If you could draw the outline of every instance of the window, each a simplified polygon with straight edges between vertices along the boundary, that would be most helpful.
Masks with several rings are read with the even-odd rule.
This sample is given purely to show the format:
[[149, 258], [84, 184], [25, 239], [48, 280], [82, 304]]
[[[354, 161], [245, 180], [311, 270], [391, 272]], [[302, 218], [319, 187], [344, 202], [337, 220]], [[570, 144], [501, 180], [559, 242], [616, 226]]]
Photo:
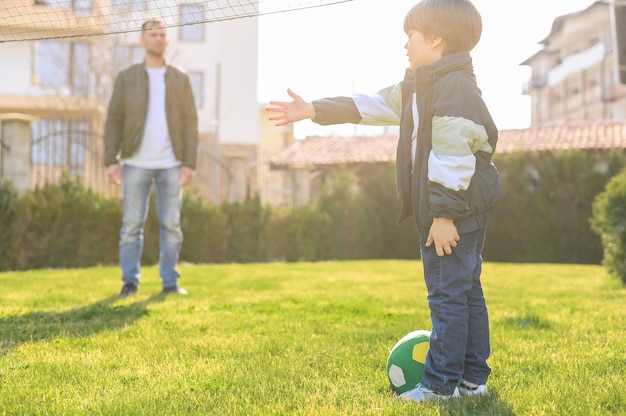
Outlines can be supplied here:
[[202, 108], [204, 103], [204, 74], [201, 72], [188, 72], [188, 74], [193, 92], [195, 103], [197, 108]]
[[79, 96], [84, 96], [88, 95], [89, 89], [89, 79], [91, 55], [89, 45], [80, 43], [75, 43], [55, 41], [39, 41], [36, 46], [36, 58], [35, 68], [36, 76], [41, 86], [48, 87], [69, 87], [72, 94]]
[[203, 5], [199, 4], [180, 5], [180, 22], [182, 25], [180, 29], [180, 41], [204, 41], [204, 24], [201, 23], [205, 21], [205, 9]]
[[43, 41], [37, 43], [36, 65], [36, 72], [40, 84], [46, 86], [65, 86], [69, 84], [70, 50], [70, 43], [51, 41]]
[[78, 120], [48, 119], [43, 119], [32, 124], [33, 131], [32, 160], [34, 165], [75, 167], [84, 165], [89, 133], [89, 126], [87, 122]]
[[48, 5], [49, 7], [71, 9], [73, 10], [75, 15], [80, 16], [91, 16], [91, 9], [92, 7], [91, 0], [35, 0], [35, 4], [42, 5]]
[[114, 7], [118, 10], [130, 11], [141, 10], [147, 10], [147, 0], [113, 0]]
[[72, 46], [72, 53], [71, 57], [72, 63], [71, 68], [71, 83], [73, 95], [82, 96], [88, 96], [89, 92], [90, 58], [90, 49], [87, 44], [75, 43]]

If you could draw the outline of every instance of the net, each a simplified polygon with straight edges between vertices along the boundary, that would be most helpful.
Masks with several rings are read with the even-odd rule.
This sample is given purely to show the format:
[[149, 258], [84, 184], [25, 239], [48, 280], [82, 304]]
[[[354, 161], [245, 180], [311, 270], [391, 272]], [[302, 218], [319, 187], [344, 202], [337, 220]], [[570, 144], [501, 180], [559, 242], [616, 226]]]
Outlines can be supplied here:
[[13, 42], [86, 36], [98, 36], [139, 31], [138, 22], [142, 21], [147, 14], [163, 18], [167, 27], [174, 27], [207, 23], [273, 14], [350, 2], [356, 0], [213, 0], [181, 3], [169, 0], [3, 0], [0, 3], [0, 42]]

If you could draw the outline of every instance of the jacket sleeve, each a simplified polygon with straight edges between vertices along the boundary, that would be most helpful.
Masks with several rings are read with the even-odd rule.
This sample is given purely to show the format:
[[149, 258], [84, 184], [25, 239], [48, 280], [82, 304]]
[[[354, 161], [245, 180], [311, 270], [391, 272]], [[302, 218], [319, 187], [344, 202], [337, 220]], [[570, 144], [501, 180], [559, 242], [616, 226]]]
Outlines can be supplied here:
[[468, 189], [477, 170], [477, 152], [485, 152], [491, 156], [493, 152], [485, 124], [491, 120], [488, 112], [477, 87], [467, 79], [459, 76], [452, 79], [448, 79], [444, 88], [436, 94], [432, 124], [432, 149], [428, 158], [428, 180], [429, 200], [432, 218], [443, 217], [454, 219], [467, 215], [469, 208]]
[[316, 113], [316, 117], [312, 121], [322, 125], [340, 124], [347, 123], [369, 125], [398, 125], [400, 122], [400, 118], [402, 106], [402, 97], [399, 83], [393, 86], [385, 88], [373, 95], [356, 94], [351, 97], [337, 97], [320, 99], [312, 102]]
[[107, 166], [118, 163], [118, 155], [120, 151], [123, 134], [124, 116], [124, 93], [123, 72], [116, 77], [112, 94], [109, 102], [106, 122], [105, 126], [104, 143], [105, 147], [104, 158], [104, 164]]
[[184, 76], [184, 86], [185, 92], [183, 95], [183, 106], [185, 110], [182, 112], [183, 116], [183, 121], [182, 126], [183, 130], [184, 152], [184, 160], [182, 161], [183, 165], [192, 169], [196, 169], [198, 141], [198, 119], [196, 107], [190, 81], [188, 76]]

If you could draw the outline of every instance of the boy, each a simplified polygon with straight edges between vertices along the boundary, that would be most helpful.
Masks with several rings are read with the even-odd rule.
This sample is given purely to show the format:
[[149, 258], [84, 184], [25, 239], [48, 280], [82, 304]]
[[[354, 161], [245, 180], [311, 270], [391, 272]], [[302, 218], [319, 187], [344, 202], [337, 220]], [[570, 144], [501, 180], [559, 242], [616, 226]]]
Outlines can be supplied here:
[[405, 45], [410, 64], [404, 80], [371, 96], [336, 97], [307, 102], [290, 90], [291, 102], [270, 102], [269, 110], [279, 114], [269, 118], [278, 126], [308, 118], [319, 124], [357, 123], [375, 125], [400, 125], [396, 164], [396, 177], [401, 209], [398, 223], [413, 214], [420, 236], [420, 246], [432, 324], [431, 340], [422, 381], [413, 389], [401, 395], [403, 399], [421, 401], [487, 393], [486, 382], [491, 370], [486, 361], [490, 353], [488, 316], [480, 279], [482, 260], [481, 253], [490, 212], [501, 195], [497, 171], [491, 160], [497, 141], [497, 129], [483, 101], [474, 76], [470, 52], [479, 40], [483, 28], [480, 15], [470, 0], [423, 0], [412, 8], [404, 18], [404, 29], [409, 39]]

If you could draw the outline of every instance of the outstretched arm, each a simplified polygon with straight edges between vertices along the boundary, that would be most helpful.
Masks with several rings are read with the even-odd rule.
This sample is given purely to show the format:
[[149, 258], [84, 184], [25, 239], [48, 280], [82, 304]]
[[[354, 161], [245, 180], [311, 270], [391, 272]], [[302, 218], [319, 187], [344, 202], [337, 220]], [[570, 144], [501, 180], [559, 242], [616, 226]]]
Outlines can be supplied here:
[[275, 126], [282, 126], [291, 123], [306, 119], [311, 119], [315, 118], [315, 110], [312, 103], [306, 101], [289, 89], [286, 91], [293, 100], [289, 102], [270, 101], [270, 107], [265, 108], [268, 111], [278, 113], [278, 114], [269, 118], [270, 121], [275, 121]]

